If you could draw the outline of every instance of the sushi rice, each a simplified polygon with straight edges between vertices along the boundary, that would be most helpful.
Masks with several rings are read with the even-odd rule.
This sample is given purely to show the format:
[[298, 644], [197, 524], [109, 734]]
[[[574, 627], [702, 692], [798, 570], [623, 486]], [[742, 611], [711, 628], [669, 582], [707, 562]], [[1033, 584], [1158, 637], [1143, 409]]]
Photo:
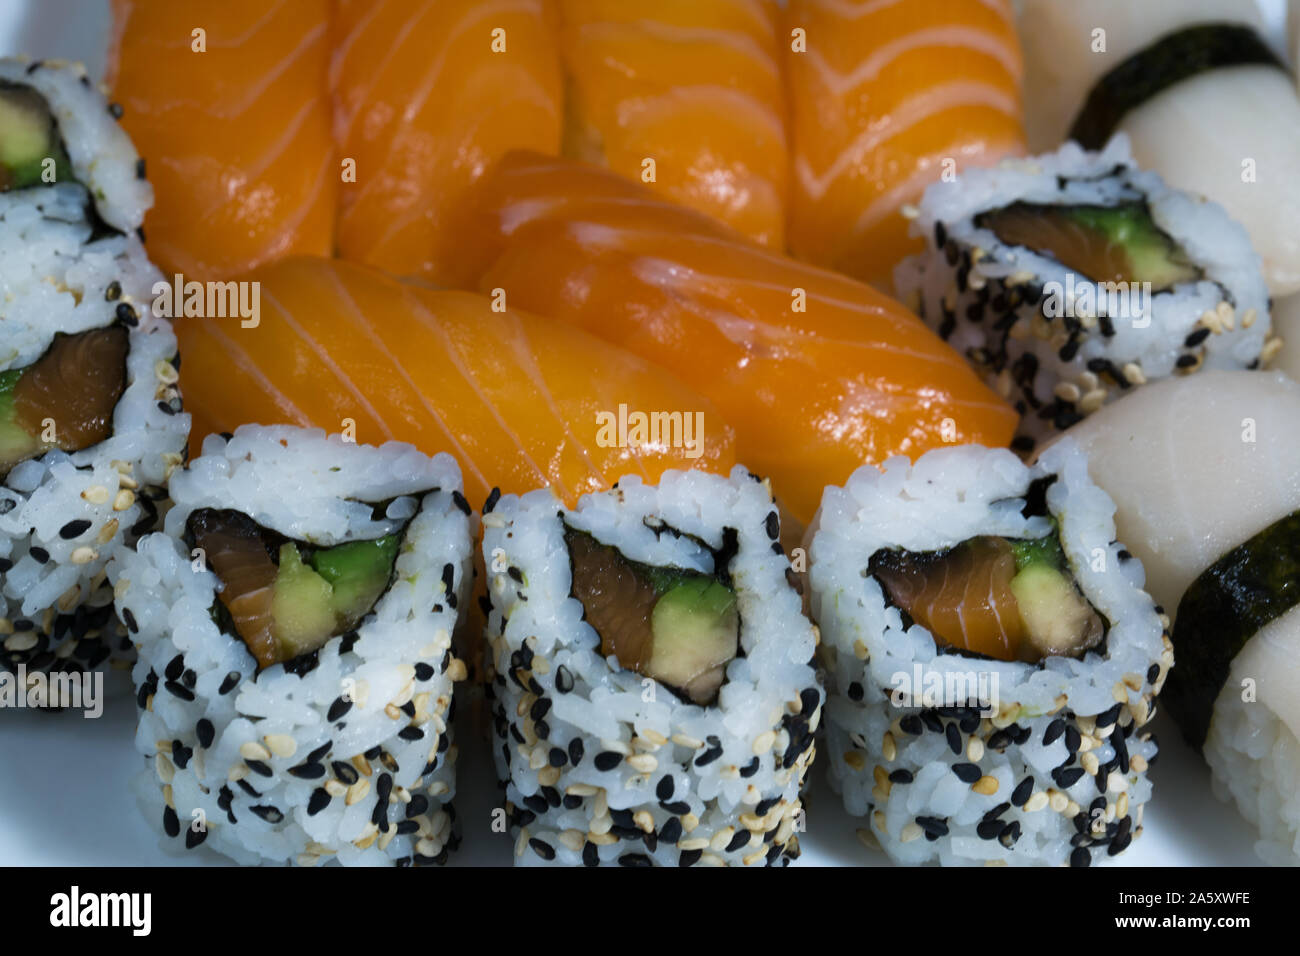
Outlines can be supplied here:
[[104, 586], [106, 562], [153, 526], [165, 504], [165, 485], [172, 470], [182, 463], [190, 423], [179, 396], [177, 344], [169, 321], [153, 316], [148, 304], [158, 271], [150, 264], [137, 231], [153, 198], [133, 146], [79, 66], [0, 59], [0, 88], [20, 86], [40, 93], [53, 116], [77, 180], [0, 191], [0, 284], [6, 291], [0, 307], [0, 373], [28, 367], [49, 349], [56, 336], [123, 325], [129, 329], [125, 390], [113, 410], [111, 438], [72, 453], [56, 449], [17, 463], [0, 482], [0, 671], [70, 669], [97, 665], [121, 646], [111, 608], [112, 592]]
[[[802, 819], [801, 785], [814, 753], [823, 696], [811, 665], [816, 639], [793, 586], [769, 486], [738, 466], [728, 478], [695, 472], [666, 472], [657, 488], [628, 477], [611, 491], [583, 496], [575, 509], [565, 509], [548, 489], [498, 499], [484, 516], [483, 553], [489, 572], [488, 666], [496, 738], [495, 759], [505, 792], [518, 865], [770, 865], [797, 856]], [[740, 652], [730, 663], [715, 703], [700, 707], [600, 653], [600, 639], [574, 594], [573, 570], [563, 534], [566, 523], [617, 549], [631, 560], [710, 573], [731, 529], [738, 548], [727, 566], [738, 598]]]
[[[464, 678], [464, 665], [451, 651], [451, 639], [470, 581], [471, 522], [456, 463], [446, 454], [430, 458], [396, 441], [378, 448], [351, 443], [314, 429], [245, 426], [228, 439], [209, 435], [200, 457], [171, 478], [172, 507], [163, 532], [147, 536], [110, 568], [118, 609], [140, 653], [133, 672], [140, 712], [135, 744], [147, 762], [134, 787], [148, 818], [161, 823], [170, 850], [207, 844], [240, 863], [336, 861], [346, 865], [442, 863], [459, 841], [452, 807], [457, 749], [452, 740], [453, 682]], [[223, 632], [213, 615], [220, 582], [181, 541], [188, 516], [199, 508], [235, 509], [283, 535], [322, 547], [403, 533], [392, 582], [353, 633], [331, 639], [313, 655], [262, 669], [239, 637]]]
[[[849, 813], [866, 818], [881, 847], [899, 864], [1084, 864], [1122, 850], [1139, 833], [1152, 786], [1145, 770], [1156, 757], [1156, 740], [1144, 729], [1173, 658], [1164, 620], [1143, 588], [1142, 568], [1115, 539], [1112, 501], [1090, 481], [1082, 451], [1063, 440], [1030, 469], [1007, 450], [960, 446], [857, 471], [843, 488], [829, 487], [809, 535], [811, 607], [824, 639], [820, 656], [827, 673], [829, 778]], [[907, 624], [866, 566], [876, 551], [900, 547], [919, 552], [949, 548], [978, 535], [1037, 539], [1050, 529], [1048, 516], [1021, 513], [1032, 485], [1056, 475], [1046, 490], [1046, 511], [1060, 523], [1060, 541], [1081, 593], [1111, 624], [1102, 644], [1081, 657], [1046, 657], [1037, 664], [976, 657], [941, 647], [923, 625]]]
[[[895, 289], [949, 344], [965, 355], [1023, 416], [1014, 447], [1023, 452], [1136, 386], [1162, 378], [1213, 368], [1254, 368], [1277, 352], [1270, 342], [1269, 296], [1247, 233], [1217, 205], [1165, 186], [1157, 174], [1136, 168], [1126, 138], [1120, 134], [1100, 152], [1090, 153], [1069, 142], [1055, 153], [1026, 160], [1008, 160], [994, 168], [967, 171], [952, 182], [939, 182], [927, 190], [912, 229], [929, 240], [929, 250], [902, 263], [895, 272]], [[1133, 201], [1144, 203], [1155, 225], [1180, 245], [1204, 277], [1177, 283], [1165, 291], [1136, 288], [1137, 283], [1095, 282], [1044, 253], [1002, 242], [990, 228], [981, 227], [976, 217], [1020, 202], [1050, 207], [1111, 206]]]

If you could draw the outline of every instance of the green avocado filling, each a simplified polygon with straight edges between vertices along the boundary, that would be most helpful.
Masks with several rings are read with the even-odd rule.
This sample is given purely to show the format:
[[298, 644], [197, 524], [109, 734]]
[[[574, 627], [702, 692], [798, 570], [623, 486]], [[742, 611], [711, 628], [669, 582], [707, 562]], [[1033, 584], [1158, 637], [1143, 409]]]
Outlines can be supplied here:
[[331, 639], [355, 629], [390, 585], [401, 542], [399, 534], [323, 548], [289, 539], [258, 524], [245, 515], [231, 510], [200, 509], [192, 513], [186, 525], [194, 547], [203, 548], [208, 564], [222, 583], [219, 601], [235, 630], [263, 669], [316, 651]]
[[739, 653], [739, 615], [735, 590], [719, 576], [675, 567], [655, 567], [627, 559], [618, 549], [596, 541], [590, 534], [565, 526], [565, 538], [572, 564], [574, 596], [583, 604], [586, 618], [600, 636], [602, 656], [614, 655], [621, 666], [658, 681], [683, 698], [705, 707], [714, 701], [725, 678], [726, 665]]
[[1165, 291], [1179, 284], [1200, 279], [1204, 274], [1181, 246], [1155, 223], [1146, 202], [1134, 199], [1114, 206], [1086, 205], [1047, 205], [1019, 202], [975, 217], [977, 227], [990, 229], [1005, 245], [1025, 247], [1059, 262], [1067, 268], [1095, 282], [1150, 283], [1153, 292]]
[[45, 98], [31, 87], [0, 80], [0, 192], [73, 180], [71, 162], [63, 146], [56, 122]]

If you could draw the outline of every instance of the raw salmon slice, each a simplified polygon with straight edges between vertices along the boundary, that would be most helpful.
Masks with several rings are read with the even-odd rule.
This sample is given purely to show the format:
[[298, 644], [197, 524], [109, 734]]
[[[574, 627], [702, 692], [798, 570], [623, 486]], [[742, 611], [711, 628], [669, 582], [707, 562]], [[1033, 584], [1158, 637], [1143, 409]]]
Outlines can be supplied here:
[[333, 26], [331, 80], [335, 104], [335, 135], [341, 158], [355, 163], [355, 181], [342, 182], [338, 218], [338, 254], [344, 257], [445, 285], [464, 285], [458, 250], [465, 191], [495, 159], [513, 147], [553, 153], [559, 150], [563, 107], [557, 37], [542, 0], [339, 0]]
[[1022, 59], [1010, 0], [791, 0], [785, 17], [788, 29], [804, 31], [805, 50], [786, 49], [786, 73], [790, 104], [793, 168], [788, 225], [790, 251], [797, 256], [890, 289], [890, 271], [902, 258], [923, 248], [920, 240], [908, 237], [908, 224], [899, 210], [918, 200], [926, 186], [969, 165], [989, 165], [1006, 156], [1024, 153], [1021, 89]]
[[783, 244], [787, 172], [786, 115], [780, 68], [777, 6], [769, 0], [659, 0], [652, 4], [629, 3], [624, 0], [559, 0], [567, 105], [564, 152], [570, 157], [601, 164], [631, 179], [647, 183], [648, 161], [654, 160], [652, 187], [661, 194], [713, 216], [760, 243], [779, 249]]
[[[726, 474], [734, 462], [734, 434], [709, 402], [664, 371], [571, 327], [516, 311], [495, 312], [489, 299], [470, 292], [437, 291], [393, 280], [377, 270], [337, 260], [293, 257], [245, 276], [260, 283], [260, 317], [256, 328], [243, 328], [238, 320], [183, 318], [176, 325], [185, 364], [186, 406], [193, 416], [192, 448], [196, 453], [205, 435], [247, 423], [281, 423], [320, 427], [335, 433], [351, 428], [358, 442], [377, 444], [392, 439], [410, 442], [429, 454], [447, 450], [461, 463], [469, 500], [480, 505], [494, 485], [514, 494], [549, 485], [571, 505], [582, 493], [607, 489], [624, 474], [656, 482], [664, 469], [696, 467]], [[696, 451], [670, 441], [617, 443], [618, 432], [603, 429], [622, 404], [631, 412], [697, 412], [703, 415], [702, 442]]]
[[576, 325], [667, 369], [710, 399], [737, 430], [739, 460], [757, 473], [767, 475], [794, 517], [807, 523], [815, 511], [826, 483], [843, 483], [857, 466], [954, 442], [1005, 445], [1017, 420], [1012, 409], [981, 383], [966, 363], [899, 303], [856, 281], [781, 256], [742, 239], [717, 221], [659, 199], [647, 189], [585, 164], [530, 154], [511, 154], [486, 178], [478, 192], [480, 233], [466, 239], [466, 254], [479, 262], [482, 290], [496, 290], [511, 304]]
[[122, 123], [147, 161], [157, 201], [144, 222], [151, 256], [165, 271], [203, 279], [226, 278], [285, 255], [331, 252], [336, 195], [340, 177], [331, 136], [331, 113], [327, 85], [331, 0], [193, 0], [114, 0], [114, 30], [107, 83], [125, 111]]

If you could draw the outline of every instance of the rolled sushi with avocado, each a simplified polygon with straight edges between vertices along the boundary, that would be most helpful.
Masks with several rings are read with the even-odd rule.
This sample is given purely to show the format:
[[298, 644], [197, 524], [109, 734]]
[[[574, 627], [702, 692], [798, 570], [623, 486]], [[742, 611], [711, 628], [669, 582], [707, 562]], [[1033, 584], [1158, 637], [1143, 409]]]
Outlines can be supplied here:
[[801, 785], [812, 758], [823, 698], [812, 664], [816, 632], [802, 612], [789, 561], [779, 543], [780, 523], [769, 485], [737, 466], [728, 478], [699, 472], [665, 472], [658, 487], [627, 478], [610, 491], [586, 495], [568, 509], [548, 490], [490, 498], [485, 506], [483, 551], [491, 605], [486, 634], [497, 769], [502, 780], [517, 864], [603, 866], [782, 865], [798, 854], [798, 834], [803, 828]]
[[928, 188], [914, 218], [914, 232], [927, 238], [928, 250], [903, 262], [895, 271], [895, 290], [937, 333], [965, 356], [1023, 417], [1012, 447], [1024, 454], [1118, 397], [1153, 380], [1193, 374], [1205, 368], [1254, 369], [1271, 361], [1282, 346], [1271, 332], [1268, 290], [1248, 235], [1219, 205], [1166, 186], [1157, 174], [1137, 169], [1122, 135], [1096, 153], [1068, 142], [1056, 153], [974, 170]]
[[139, 158], [106, 101], [79, 67], [0, 59], [0, 298], [0, 672], [77, 671], [97, 665], [122, 646], [105, 572], [108, 560], [154, 527], [165, 504], [167, 478], [182, 462], [190, 424], [179, 395], [177, 344], [168, 319], [155, 317], [149, 306], [152, 285], [160, 276], [147, 259], [138, 230], [153, 197]]
[[456, 462], [444, 453], [431, 458], [404, 444], [361, 445], [314, 430], [246, 425], [230, 437], [208, 436], [200, 457], [173, 475], [164, 532], [147, 536], [110, 566], [118, 610], [140, 654], [133, 672], [140, 712], [135, 744], [147, 761], [135, 788], [150, 820], [165, 834], [164, 845], [182, 852], [206, 845], [242, 863], [417, 865], [443, 862], [459, 840], [453, 807], [457, 751], [452, 738], [454, 682], [465, 677], [465, 666], [452, 653], [451, 638], [467, 595], [471, 570], [471, 521]]
[[1164, 619], [1143, 587], [1143, 568], [1115, 538], [1114, 504], [1090, 479], [1081, 449], [1063, 441], [1031, 469], [1006, 450], [961, 445], [932, 451], [913, 462], [901, 457], [855, 472], [844, 487], [829, 487], [810, 531], [809, 576], [812, 615], [821, 628], [820, 660], [828, 677], [826, 714], [829, 778], [849, 813], [863, 819], [863, 838], [904, 864], [1087, 866], [1123, 852], [1142, 831], [1158, 744], [1146, 728], [1173, 660]]

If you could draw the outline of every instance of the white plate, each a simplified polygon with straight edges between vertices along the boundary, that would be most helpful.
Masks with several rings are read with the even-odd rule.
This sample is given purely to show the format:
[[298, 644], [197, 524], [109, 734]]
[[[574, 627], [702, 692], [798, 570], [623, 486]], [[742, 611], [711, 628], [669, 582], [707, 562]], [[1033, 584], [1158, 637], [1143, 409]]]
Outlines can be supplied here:
[[[14, 710], [0, 717], [0, 865], [44, 865], [48, 866], [221, 864], [224, 858], [206, 848], [178, 855], [163, 851], [157, 821], [146, 821], [137, 808], [128, 782], [143, 764], [133, 747], [135, 707], [128, 674], [114, 671], [107, 676], [105, 713], [97, 720], [78, 715]], [[1254, 831], [1233, 808], [1213, 798], [1207, 768], [1184, 744], [1172, 724], [1161, 714], [1154, 723], [1162, 754], [1151, 772], [1156, 792], [1145, 816], [1144, 833], [1117, 862], [1132, 866], [1194, 866], [1261, 865], [1253, 851]], [[98, 77], [104, 64], [109, 18], [106, 0], [0, 0], [0, 54], [81, 60]], [[505, 865], [511, 861], [512, 841], [491, 831], [490, 816], [499, 794], [491, 769], [485, 727], [476, 725], [468, 707], [458, 717], [460, 786], [455, 803], [464, 829], [464, 842], [451, 865]], [[824, 780], [824, 762], [818, 762], [807, 804], [808, 831], [799, 838], [804, 853], [797, 865], [888, 865], [882, 853], [867, 850], [855, 836], [860, 823], [847, 815]], [[1284, 0], [1264, 0], [1263, 5], [1281, 33]]]

